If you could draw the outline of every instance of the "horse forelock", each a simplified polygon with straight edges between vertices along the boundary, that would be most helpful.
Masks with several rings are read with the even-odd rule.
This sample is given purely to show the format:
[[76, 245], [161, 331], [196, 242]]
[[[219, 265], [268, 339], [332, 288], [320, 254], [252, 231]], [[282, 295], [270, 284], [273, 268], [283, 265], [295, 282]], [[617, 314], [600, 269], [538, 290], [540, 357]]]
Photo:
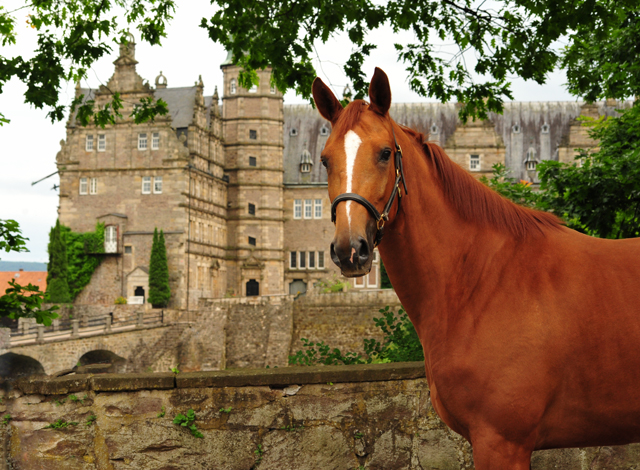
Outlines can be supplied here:
[[[564, 224], [554, 215], [550, 213], [531, 209], [520, 206], [505, 198], [478, 181], [450, 159], [441, 147], [433, 143], [428, 142], [424, 135], [412, 129], [402, 126], [403, 130], [417, 141], [422, 150], [425, 157], [430, 163], [440, 187], [451, 206], [464, 220], [485, 226], [489, 226], [500, 231], [506, 231], [519, 238], [535, 233], [544, 233], [546, 228], [560, 228]], [[405, 167], [405, 172], [411, 171]]]
[[360, 120], [364, 111], [368, 108], [368, 103], [363, 100], [354, 100], [342, 111], [336, 123], [332, 125], [332, 134], [340, 136], [341, 135], [346, 135], [347, 132], [353, 129]]

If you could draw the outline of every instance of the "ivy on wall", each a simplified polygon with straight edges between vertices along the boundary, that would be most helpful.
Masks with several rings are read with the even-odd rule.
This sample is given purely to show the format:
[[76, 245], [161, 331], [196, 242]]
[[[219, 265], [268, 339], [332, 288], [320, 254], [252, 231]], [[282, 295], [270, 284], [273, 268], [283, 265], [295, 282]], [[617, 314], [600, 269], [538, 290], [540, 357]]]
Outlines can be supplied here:
[[94, 272], [103, 258], [94, 254], [104, 253], [104, 233], [105, 225], [98, 222], [94, 231], [81, 233], [74, 232], [68, 227], [61, 225], [62, 237], [65, 243], [67, 251], [68, 275], [69, 292], [73, 301], [77, 296], [90, 281]]

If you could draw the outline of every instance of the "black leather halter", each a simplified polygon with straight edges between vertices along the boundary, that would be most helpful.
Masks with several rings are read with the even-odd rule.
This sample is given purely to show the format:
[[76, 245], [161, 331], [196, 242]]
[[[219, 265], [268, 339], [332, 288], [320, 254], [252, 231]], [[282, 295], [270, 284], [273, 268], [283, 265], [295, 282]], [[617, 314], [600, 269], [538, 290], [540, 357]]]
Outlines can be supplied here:
[[406, 196], [408, 193], [403, 168], [401, 147], [398, 145], [393, 127], [393, 123], [391, 123], [391, 128], [395, 146], [394, 160], [395, 166], [396, 177], [392, 192], [386, 204], [382, 213], [378, 212], [375, 206], [365, 198], [355, 193], [344, 193], [339, 195], [333, 200], [331, 208], [331, 220], [335, 225], [336, 219], [336, 209], [338, 204], [343, 201], [352, 200], [362, 205], [369, 211], [376, 221], [377, 229], [376, 235], [374, 239], [374, 247], [378, 245], [382, 239], [384, 232], [384, 226], [389, 217], [389, 214], [396, 196], [398, 197], [398, 208], [396, 213], [399, 213], [402, 197], [402, 193], [399, 184], [401, 180], [402, 182]]

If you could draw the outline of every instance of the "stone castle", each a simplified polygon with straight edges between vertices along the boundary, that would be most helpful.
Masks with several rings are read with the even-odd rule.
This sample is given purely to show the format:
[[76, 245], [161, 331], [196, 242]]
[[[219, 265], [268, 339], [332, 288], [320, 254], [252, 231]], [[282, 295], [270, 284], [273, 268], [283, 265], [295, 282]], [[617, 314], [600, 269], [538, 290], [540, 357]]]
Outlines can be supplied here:
[[[201, 78], [191, 87], [170, 88], [161, 72], [152, 86], [136, 73], [135, 41], [121, 46], [112, 78], [96, 90], [77, 87], [76, 96], [82, 95], [100, 108], [111, 100], [113, 93], [119, 92], [124, 104], [123, 116], [128, 116], [141, 98], [162, 99], [168, 104], [169, 114], [137, 126], [129, 116], [118, 120], [115, 125], [81, 127], [72, 115], [56, 161], [60, 176], [59, 221], [77, 232], [93, 230], [97, 222], [105, 223], [105, 253], [96, 254], [104, 259], [75, 303], [112, 305], [117, 297], [127, 297], [130, 303], [144, 303], [148, 292], [148, 267], [154, 227], [165, 231], [172, 297], [170, 308], [194, 309], [202, 299], [229, 296], [274, 295], [307, 291], [317, 280], [340, 275], [328, 256], [333, 233], [325, 172], [318, 159], [332, 128], [310, 105], [284, 105], [282, 93], [270, 84], [270, 69], [259, 72], [259, 85], [247, 90], [238, 85], [239, 68], [229, 58], [220, 66], [225, 80], [222, 95], [205, 96]], [[595, 146], [576, 117], [614, 114], [616, 102], [586, 105], [576, 102], [507, 102], [503, 115], [492, 114], [489, 120], [460, 124], [455, 104], [417, 103], [392, 105], [391, 114], [396, 121], [430, 135], [430, 139], [442, 145], [453, 160], [476, 175], [490, 174], [493, 163], [504, 163], [516, 178], [535, 179], [535, 163], [546, 159], [573, 162], [575, 149]], [[367, 289], [380, 287], [379, 259], [368, 277], [349, 281], [356, 288]]]

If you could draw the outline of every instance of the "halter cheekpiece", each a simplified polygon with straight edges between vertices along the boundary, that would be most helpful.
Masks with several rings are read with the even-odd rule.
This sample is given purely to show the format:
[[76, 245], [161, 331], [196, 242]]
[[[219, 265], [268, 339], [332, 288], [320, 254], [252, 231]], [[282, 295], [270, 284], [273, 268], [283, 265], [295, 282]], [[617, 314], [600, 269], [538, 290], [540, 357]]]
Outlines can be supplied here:
[[392, 192], [386, 204], [382, 213], [378, 212], [375, 206], [365, 198], [355, 193], [344, 193], [339, 195], [333, 200], [331, 208], [331, 220], [335, 225], [336, 219], [336, 209], [338, 204], [343, 201], [352, 200], [362, 205], [369, 211], [376, 221], [377, 229], [376, 235], [374, 241], [374, 247], [378, 245], [382, 239], [384, 232], [384, 226], [389, 216], [394, 200], [398, 197], [398, 211], [399, 211], [402, 198], [402, 192], [399, 185], [401, 180], [406, 196], [408, 193], [402, 163], [402, 151], [397, 141], [393, 127], [393, 123], [391, 123], [391, 128], [395, 146], [394, 160], [396, 177]]

